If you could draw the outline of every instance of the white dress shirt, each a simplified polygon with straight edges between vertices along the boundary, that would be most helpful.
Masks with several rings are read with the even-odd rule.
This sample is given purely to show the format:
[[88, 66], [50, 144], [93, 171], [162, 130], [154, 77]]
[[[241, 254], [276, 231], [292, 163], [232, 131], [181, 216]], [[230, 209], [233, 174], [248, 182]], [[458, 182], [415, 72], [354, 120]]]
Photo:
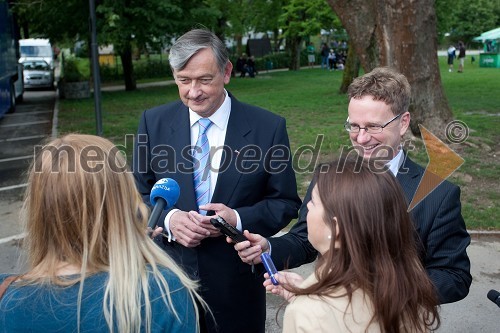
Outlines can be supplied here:
[[[206, 133], [210, 147], [210, 188], [208, 202], [211, 202], [218, 176], [218, 171], [220, 166], [227, 129], [228, 122], [231, 110], [231, 99], [228, 95], [227, 91], [225, 89], [225, 98], [222, 104], [217, 111], [208, 118], [212, 121], [213, 125], [208, 129]], [[190, 136], [191, 146], [194, 148], [196, 144], [199, 132], [198, 121], [201, 117], [189, 108], [190, 130]], [[175, 242], [175, 237], [171, 234], [170, 227], [170, 217], [180, 209], [173, 209], [166, 215], [164, 223], [168, 238], [169, 241], [174, 240]], [[242, 232], [241, 218], [235, 209], [234, 211], [237, 217], [237, 223], [236, 228]]]
[[391, 160], [387, 163], [387, 165], [389, 169], [394, 176], [397, 176], [398, 171], [402, 164], [404, 160], [403, 158], [404, 156], [402, 147], [400, 147], [398, 154]]

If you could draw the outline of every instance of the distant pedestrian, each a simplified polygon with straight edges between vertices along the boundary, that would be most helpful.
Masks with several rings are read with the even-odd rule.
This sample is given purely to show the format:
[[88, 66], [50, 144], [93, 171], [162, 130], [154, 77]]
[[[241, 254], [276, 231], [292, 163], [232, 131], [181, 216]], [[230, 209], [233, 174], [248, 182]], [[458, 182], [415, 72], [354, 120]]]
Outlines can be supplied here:
[[341, 51], [337, 53], [336, 54], [336, 70], [344, 70], [345, 65], [345, 61], [347, 56], [345, 52], [346, 51]]
[[449, 66], [449, 72], [452, 72], [454, 68], [454, 60], [456, 57], [456, 48], [452, 45], [451, 44], [447, 51], [448, 57], [448, 62], [447, 62]]
[[321, 65], [321, 69], [328, 69], [329, 67], [329, 59], [328, 61], [329, 55], [329, 49], [326, 43], [324, 43], [322, 44], [321, 53], [321, 61], [322, 59]]
[[311, 42], [310, 42], [307, 47], [308, 63], [309, 67], [312, 68], [315, 64], [315, 48], [313, 43]]
[[257, 73], [256, 74], [255, 62], [255, 58], [254, 56], [250, 56], [247, 61], [247, 71], [248, 73], [251, 78], [254, 78]]
[[332, 49], [330, 49], [328, 56], [329, 67], [330, 71], [335, 70], [336, 68], [336, 55], [334, 50]]
[[237, 59], [236, 64], [236, 71], [239, 72], [240, 72], [240, 77], [245, 77], [245, 76], [247, 72], [247, 56], [245, 53], [241, 53], [243, 54]]
[[464, 43], [461, 41], [459, 41], [458, 48], [459, 53], [458, 56], [459, 64], [458, 73], [462, 73], [463, 72], [465, 59], [466, 53], [466, 49]]

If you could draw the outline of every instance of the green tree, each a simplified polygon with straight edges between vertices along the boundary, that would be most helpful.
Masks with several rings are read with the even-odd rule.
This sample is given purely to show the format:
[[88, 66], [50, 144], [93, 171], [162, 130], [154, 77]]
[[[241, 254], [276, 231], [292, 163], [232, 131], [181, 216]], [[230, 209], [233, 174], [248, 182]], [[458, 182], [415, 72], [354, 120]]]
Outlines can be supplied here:
[[208, 26], [223, 40], [224, 40], [229, 36], [233, 37], [237, 44], [237, 51], [239, 54], [242, 50], [242, 39], [245, 33], [253, 29], [251, 22], [252, 17], [250, 8], [251, 4], [251, 1], [243, 0], [205, 0], [204, 4], [216, 14], [216, 20], [215, 25]]
[[[96, 4], [98, 36], [99, 45], [113, 44], [122, 61], [126, 91], [136, 89], [132, 59], [132, 52], [133, 48], [144, 49], [146, 45], [157, 45], [168, 40], [172, 36], [186, 30], [194, 13], [189, 8], [195, 8], [196, 1], [192, 0], [98, 0]], [[34, 35], [49, 37], [52, 41], [62, 41], [89, 40], [89, 6], [88, 1], [68, 0], [63, 3], [57, 0], [18, 0], [16, 8], [25, 31], [25, 38], [28, 30]]]
[[255, 0], [251, 2], [251, 23], [255, 31], [264, 32], [272, 31], [273, 43], [275, 52], [279, 51], [279, 48], [283, 39], [279, 31], [280, 26], [279, 21], [283, 12], [283, 8], [290, 0]]
[[136, 82], [134, 77], [132, 52], [134, 47], [140, 50], [145, 49], [146, 45], [151, 45], [156, 44], [159, 36], [168, 36], [168, 33], [173, 33], [183, 23], [178, 20], [182, 15], [182, 9], [179, 4], [172, 1], [152, 0], [143, 1], [133, 0], [103, 0], [96, 9], [101, 19], [99, 22], [99, 43], [112, 44], [119, 55], [122, 63], [126, 90], [136, 90]]
[[437, 27], [438, 35], [442, 41], [446, 35], [451, 43], [461, 40], [467, 43], [471, 42], [472, 38], [478, 36], [483, 32], [493, 29], [500, 26], [500, 8], [498, 0], [478, 0], [473, 2], [464, 0], [441, 0], [435, 2], [437, 21]]
[[439, 39], [442, 40], [452, 31], [453, 23], [453, 14], [457, 1], [461, 0], [441, 0], [435, 2], [435, 7], [437, 19], [437, 25], [436, 27]]
[[480, 0], [472, 1], [458, 0], [453, 11], [451, 36], [458, 40], [462, 40], [466, 43], [468, 43], [475, 37], [486, 31], [496, 28], [500, 25], [500, 4], [498, 0]]
[[289, 0], [255, 0], [251, 1], [245, 0], [203, 0], [203, 7], [198, 6], [194, 11], [200, 11], [203, 15], [196, 15], [197, 22], [201, 23], [215, 32], [223, 40], [231, 36], [236, 41], [236, 53], [241, 54], [243, 50], [242, 40], [246, 33], [251, 32], [263, 32], [272, 31], [275, 38], [278, 36], [278, 20], [283, 6]]
[[303, 41], [310, 36], [319, 34], [322, 28], [333, 26], [336, 19], [335, 15], [327, 5], [325, 0], [290, 0], [289, 4], [283, 8], [283, 13], [280, 18], [280, 24], [283, 30], [283, 34], [286, 38], [287, 44], [291, 57], [290, 70], [298, 70], [300, 67], [300, 57]]
[[17, 0], [14, 6], [14, 10], [18, 15], [18, 22], [22, 29], [23, 38], [45, 37], [50, 38], [52, 42], [73, 41], [76, 36], [87, 36], [89, 29], [88, 21], [89, 15], [89, 3], [84, 1], [69, 0], [62, 3], [56, 0], [46, 0], [42, 1], [32, 0]]

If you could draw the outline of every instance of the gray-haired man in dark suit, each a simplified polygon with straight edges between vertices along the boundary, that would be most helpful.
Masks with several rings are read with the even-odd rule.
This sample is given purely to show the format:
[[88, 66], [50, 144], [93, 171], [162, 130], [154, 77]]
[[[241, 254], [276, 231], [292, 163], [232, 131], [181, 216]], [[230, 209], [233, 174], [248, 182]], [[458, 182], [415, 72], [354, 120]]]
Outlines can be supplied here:
[[[134, 156], [134, 173], [139, 191], [147, 204], [152, 186], [161, 178], [171, 177], [180, 184], [180, 197], [174, 208], [162, 214], [157, 223], [166, 233], [157, 241], [191, 277], [200, 281], [200, 292], [214, 316], [201, 314], [200, 323], [202, 332], [233, 332], [264, 333], [266, 310], [262, 271], [254, 271], [240, 260], [237, 254], [210, 222], [210, 214], [217, 214], [239, 230], [245, 229], [267, 236], [275, 234], [296, 217], [301, 202], [297, 194], [295, 175], [292, 166], [285, 119], [266, 110], [240, 102], [224, 88], [231, 78], [232, 67], [225, 45], [210, 30], [194, 29], [181, 36], [170, 49], [169, 60], [179, 92], [180, 100], [147, 110], [141, 116]], [[195, 157], [208, 146], [212, 148], [200, 158]], [[199, 168], [204, 160], [210, 161], [199, 174]]]

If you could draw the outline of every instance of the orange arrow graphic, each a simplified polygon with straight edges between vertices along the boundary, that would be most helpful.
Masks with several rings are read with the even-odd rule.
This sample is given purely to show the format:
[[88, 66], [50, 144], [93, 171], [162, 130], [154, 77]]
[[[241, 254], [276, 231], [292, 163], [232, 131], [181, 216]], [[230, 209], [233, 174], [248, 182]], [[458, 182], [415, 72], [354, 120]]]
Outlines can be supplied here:
[[419, 126], [429, 159], [429, 162], [415, 194], [409, 206], [408, 211], [410, 211], [427, 196], [464, 163], [464, 159], [461, 157], [423, 126], [419, 124]]

